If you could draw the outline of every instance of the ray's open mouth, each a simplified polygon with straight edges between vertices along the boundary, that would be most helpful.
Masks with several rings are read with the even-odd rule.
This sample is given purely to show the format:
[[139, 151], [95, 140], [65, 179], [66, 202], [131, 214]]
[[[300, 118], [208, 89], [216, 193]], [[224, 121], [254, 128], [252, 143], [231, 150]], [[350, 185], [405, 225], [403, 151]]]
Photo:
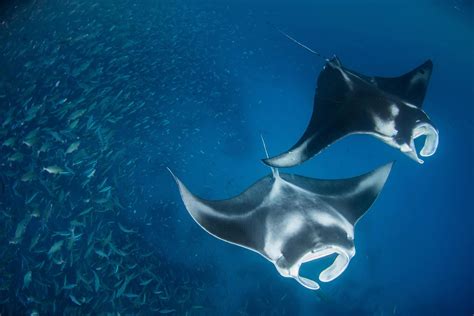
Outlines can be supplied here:
[[332, 246], [327, 248], [319, 250], [314, 250], [306, 254], [300, 261], [297, 265], [298, 270], [294, 276], [297, 281], [304, 286], [309, 289], [316, 290], [320, 288], [319, 284], [315, 281], [304, 277], [299, 274], [299, 269], [302, 264], [322, 258], [336, 253], [337, 255], [333, 263], [319, 274], [319, 280], [322, 282], [329, 282], [337, 278], [344, 272], [348, 265], [355, 252], [354, 250], [350, 251], [336, 246]]
[[413, 159], [419, 163], [422, 164], [424, 161], [418, 157], [418, 156], [414, 140], [422, 136], [425, 136], [425, 141], [423, 147], [419, 152], [420, 156], [424, 157], [428, 157], [433, 155], [436, 151], [438, 146], [439, 140], [439, 135], [437, 129], [430, 124], [425, 122], [423, 123], [418, 123], [413, 130], [411, 139], [410, 143], [410, 147], [405, 153]]

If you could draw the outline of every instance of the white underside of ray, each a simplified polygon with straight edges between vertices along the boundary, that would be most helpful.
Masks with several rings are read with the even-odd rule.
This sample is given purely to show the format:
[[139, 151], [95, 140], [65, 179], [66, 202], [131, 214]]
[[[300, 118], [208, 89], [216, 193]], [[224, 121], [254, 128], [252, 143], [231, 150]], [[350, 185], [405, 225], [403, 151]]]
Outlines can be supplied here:
[[[281, 224], [268, 230], [264, 240], [266, 246], [264, 250], [272, 260], [278, 259], [281, 255], [281, 249], [283, 244], [290, 238], [299, 231], [299, 230], [308, 220], [313, 223], [326, 227], [336, 226], [347, 232], [347, 237], [354, 239], [353, 225], [331, 206], [320, 199], [316, 193], [305, 190], [286, 181], [281, 178], [276, 178], [269, 195], [264, 200], [260, 206], [272, 209], [285, 209], [285, 207], [295, 207], [292, 203], [295, 201], [312, 201], [311, 205], [300, 205], [300, 208], [296, 211], [288, 209]], [[293, 191], [290, 202], [283, 192], [284, 187]]]
[[[333, 226], [340, 226], [345, 231], [352, 231], [352, 238], [353, 236], [353, 226], [338, 212], [330, 205], [321, 200], [318, 194], [314, 192], [306, 190], [280, 178], [276, 178], [274, 182], [271, 190], [268, 196], [262, 201], [261, 207], [269, 207], [284, 208], [286, 203], [290, 205], [290, 201], [285, 201], [286, 197], [284, 197], [283, 188], [284, 187], [290, 188], [292, 191], [291, 202], [312, 200], [314, 209], [309, 209], [302, 205], [298, 213], [300, 213], [304, 220], [310, 219], [314, 222], [322, 225], [326, 227]], [[361, 182], [359, 186], [352, 192], [348, 192], [347, 195], [357, 194], [361, 189], [363, 190], [365, 186], [370, 184]], [[296, 219], [289, 218], [290, 221], [296, 221]], [[295, 213], [288, 210], [290, 214]]]
[[[277, 265], [278, 260], [283, 256], [282, 249], [286, 242], [299, 232], [302, 227], [309, 221], [325, 227], [340, 227], [348, 235], [344, 237], [354, 240], [354, 227], [339, 213], [326, 203], [319, 201], [313, 206], [319, 209], [301, 209], [300, 212], [288, 212], [288, 216], [282, 221], [281, 225], [267, 225], [273, 228], [268, 230], [265, 236], [265, 246], [264, 251], [282, 276], [291, 277], [307, 288], [315, 290], [320, 288], [317, 282], [299, 275], [299, 271], [301, 264], [321, 258], [335, 253], [339, 253], [334, 262], [334, 263], [320, 274], [320, 280], [324, 282], [328, 282], [339, 276], [346, 268], [355, 250], [344, 249], [335, 245], [326, 245], [321, 249], [311, 249], [292, 266], [288, 269], [283, 269]], [[278, 205], [282, 196], [281, 191], [284, 185], [294, 190], [296, 196], [292, 195], [292, 199], [302, 200], [301, 197], [308, 199], [319, 200], [317, 194], [303, 189], [279, 178], [275, 183], [267, 200], [267, 206]], [[368, 185], [363, 183], [362, 186]]]

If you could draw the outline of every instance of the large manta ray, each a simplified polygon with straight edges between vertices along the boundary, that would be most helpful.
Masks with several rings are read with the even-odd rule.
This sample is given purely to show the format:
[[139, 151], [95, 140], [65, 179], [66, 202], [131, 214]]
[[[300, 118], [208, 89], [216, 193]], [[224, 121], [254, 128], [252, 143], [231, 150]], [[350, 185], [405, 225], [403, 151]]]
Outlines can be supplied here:
[[262, 160], [267, 164], [274, 167], [289, 167], [297, 165], [311, 158], [336, 141], [348, 135], [361, 133], [373, 135], [388, 144], [398, 149], [419, 163], [424, 163], [417, 155], [414, 140], [422, 135], [426, 136], [424, 146], [420, 152], [421, 156], [426, 157], [434, 154], [438, 145], [438, 132], [427, 115], [421, 108], [432, 71], [433, 63], [429, 60], [413, 70], [399, 77], [390, 78], [378, 77], [371, 77], [358, 73], [343, 66], [336, 56], [328, 61], [318, 78], [312, 117], [304, 134], [294, 146], [286, 152], [275, 157]]
[[382, 189], [392, 167], [390, 163], [368, 173], [354, 178], [335, 180], [322, 180], [291, 174], [279, 173], [277, 169], [272, 169], [273, 173], [259, 180], [241, 194], [230, 199], [211, 201], [194, 196], [177, 177], [173, 174], [186, 208], [195, 221], [210, 234], [224, 241], [255, 251], [273, 263], [281, 276], [294, 278], [305, 287], [315, 290], [320, 288], [317, 282], [299, 275], [300, 266], [304, 263], [336, 253], [337, 257], [332, 265], [320, 273], [319, 278], [322, 282], [328, 282], [335, 279], [344, 271], [355, 254], [354, 237], [354, 226], [372, 204]]

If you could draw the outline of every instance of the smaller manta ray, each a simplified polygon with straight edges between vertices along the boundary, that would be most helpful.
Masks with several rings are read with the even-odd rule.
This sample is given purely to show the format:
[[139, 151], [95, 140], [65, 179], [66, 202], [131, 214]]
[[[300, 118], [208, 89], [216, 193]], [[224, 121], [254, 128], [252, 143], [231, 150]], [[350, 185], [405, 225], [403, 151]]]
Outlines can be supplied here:
[[[433, 125], [427, 115], [421, 108], [432, 71], [433, 63], [429, 60], [413, 70], [399, 77], [388, 78], [380, 77], [371, 77], [358, 73], [343, 66], [336, 56], [328, 61], [318, 78], [312, 117], [306, 130], [303, 135], [291, 149], [284, 153], [272, 158], [262, 159], [267, 165], [275, 167], [290, 167], [300, 164], [316, 155], [336, 141], [350, 134], [369, 134], [398, 149], [419, 163], [424, 163], [417, 155], [414, 140], [422, 135], [426, 136], [424, 146], [420, 152], [420, 156], [427, 157], [433, 155], [436, 151], [438, 144], [438, 131]], [[283, 33], [287, 37], [294, 41], [294, 39]]]
[[384, 186], [392, 166], [390, 163], [368, 173], [354, 178], [335, 180], [321, 180], [290, 174], [280, 173], [274, 168], [272, 174], [260, 179], [241, 194], [226, 200], [206, 200], [193, 195], [177, 177], [171, 172], [178, 186], [184, 205], [194, 220], [208, 233], [224, 241], [255, 251], [273, 263], [281, 276], [293, 278], [308, 289], [316, 290], [320, 288], [317, 282], [299, 275], [300, 265], [336, 253], [337, 257], [332, 265], [320, 273], [319, 278], [322, 282], [330, 282], [342, 274], [355, 254], [354, 237], [354, 226], [372, 204]]

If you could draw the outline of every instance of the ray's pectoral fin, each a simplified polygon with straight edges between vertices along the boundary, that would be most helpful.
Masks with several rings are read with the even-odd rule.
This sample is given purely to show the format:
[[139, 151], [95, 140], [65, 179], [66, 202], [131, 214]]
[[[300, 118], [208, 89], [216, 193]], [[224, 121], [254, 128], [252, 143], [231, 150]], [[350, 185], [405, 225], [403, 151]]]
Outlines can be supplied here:
[[[267, 192], [260, 187], [255, 185], [239, 196], [235, 198], [226, 200], [206, 200], [199, 197], [190, 192], [184, 184], [168, 169], [179, 187], [180, 194], [186, 208], [193, 219], [206, 231], [210, 234], [218, 238], [231, 243], [248, 248], [255, 249], [255, 239], [249, 231], [246, 225], [242, 223], [239, 210], [252, 209], [261, 202]], [[272, 178], [267, 177], [260, 181], [264, 186], [272, 181]], [[263, 196], [254, 196], [260, 192]]]
[[312, 116], [308, 125], [302, 137], [287, 151], [277, 156], [271, 158], [263, 159], [264, 163], [273, 167], [291, 167], [302, 163], [316, 155], [333, 143], [344, 136], [357, 131], [357, 124], [361, 123], [346, 105], [348, 99], [351, 95], [354, 89], [354, 84], [344, 71], [339, 60], [334, 56], [325, 66], [318, 79]]
[[[308, 135], [308, 130], [305, 134], [291, 149], [275, 157], [264, 159], [262, 161], [269, 166], [278, 168], [291, 167], [302, 163], [308, 160], [339, 139], [352, 132], [347, 130], [347, 126], [340, 124], [334, 124], [329, 128], [318, 128], [318, 131], [312, 135]], [[314, 123], [310, 123], [311, 126]]]
[[[329, 180], [316, 179], [295, 175], [282, 174], [282, 178], [295, 184], [305, 190], [313, 192], [344, 216], [353, 227], [372, 205], [382, 190], [388, 178], [394, 164], [394, 162], [390, 162], [376, 169], [361, 175], [347, 179]], [[309, 256], [308, 260], [313, 260]]]
[[378, 88], [398, 96], [411, 104], [421, 108], [422, 104], [424, 100], [431, 75], [433, 66], [432, 60], [427, 60], [426, 62], [407, 73], [401, 76], [392, 78], [380, 77], [375, 77], [373, 78]]

